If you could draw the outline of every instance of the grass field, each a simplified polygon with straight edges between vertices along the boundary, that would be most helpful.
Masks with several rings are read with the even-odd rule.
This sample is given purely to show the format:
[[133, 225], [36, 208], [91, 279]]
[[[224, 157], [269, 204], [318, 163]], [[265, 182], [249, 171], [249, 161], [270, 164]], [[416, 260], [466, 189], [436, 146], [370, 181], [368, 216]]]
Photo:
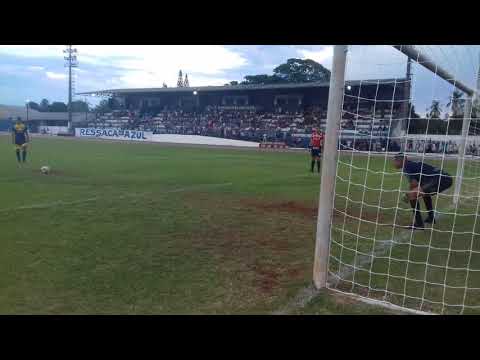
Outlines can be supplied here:
[[[301, 306], [296, 305], [311, 286], [316, 216], [320, 176], [308, 172], [309, 162], [307, 153], [274, 152], [132, 143], [117, 143], [56, 138], [34, 138], [29, 164], [19, 169], [8, 136], [0, 136], [0, 314], [261, 314], [280, 313], [303, 314], [379, 314], [390, 313], [381, 308], [368, 306], [323, 290]], [[343, 236], [343, 248], [333, 243], [331, 252], [345, 263], [358, 261], [346, 248], [366, 250], [372, 243]], [[408, 256], [409, 251], [401, 246], [393, 247], [396, 257]], [[40, 173], [40, 165], [50, 165], [54, 171], [47, 176]], [[361, 284], [368, 280], [360, 270], [355, 275], [355, 283]], [[378, 259], [372, 268], [381, 274], [385, 261]], [[398, 186], [399, 179], [396, 175], [383, 186]], [[367, 222], [361, 230], [361, 234], [376, 229]], [[394, 293], [402, 286], [391, 281], [388, 288]], [[385, 280], [379, 276], [371, 283], [380, 288]], [[368, 165], [383, 168], [383, 159], [378, 159]], [[410, 265], [413, 276], [421, 276], [422, 270]], [[336, 215], [335, 224], [342, 227], [345, 218]], [[401, 272], [405, 270], [398, 262], [389, 267]], [[361, 170], [351, 176], [363, 181]], [[375, 194], [367, 194], [366, 200], [375, 202]], [[355, 158], [365, 168], [365, 158]], [[336, 187], [338, 194], [349, 189]], [[356, 231], [355, 222], [346, 224]], [[408, 222], [411, 216], [403, 215], [403, 221]], [[337, 271], [335, 262], [331, 261], [332, 270]], [[343, 206], [337, 197], [336, 208]], [[461, 245], [469, 245], [466, 236]]]
[[[434, 198], [434, 205], [438, 211], [438, 223], [424, 231], [413, 231], [404, 229], [400, 226], [412, 224], [411, 207], [399, 200], [399, 188], [406, 190], [406, 183], [392, 168], [390, 160], [385, 161], [385, 157], [370, 158], [344, 155], [338, 167], [338, 175], [336, 188], [335, 217], [331, 252], [330, 269], [333, 273], [342, 274], [336, 286], [341, 290], [372, 298], [383, 299], [400, 306], [436, 313], [459, 313], [462, 309], [462, 304], [466, 304], [465, 313], [476, 312], [480, 304], [480, 224], [477, 220], [479, 186], [478, 179], [465, 179], [462, 194], [470, 198], [462, 198], [457, 207], [452, 202], [453, 187]], [[430, 160], [425, 161], [442, 168], [452, 175], [456, 175], [456, 160]], [[467, 163], [466, 168], [470, 176], [477, 164]], [[396, 242], [392, 247], [387, 244], [392, 239]], [[377, 254], [372, 262], [371, 253]], [[425, 208], [422, 200], [421, 207]]]
[[[23, 168], [17, 168], [12, 147], [7, 136], [0, 136], [0, 230], [0, 314], [266, 314], [281, 311], [298, 313], [303, 311], [287, 307], [303, 288], [310, 286], [314, 244], [315, 210], [319, 188], [319, 175], [307, 174], [307, 155], [294, 153], [264, 153], [255, 151], [102, 142], [55, 138], [35, 138], [29, 163]], [[379, 309], [336, 300], [330, 295], [321, 295], [307, 313], [383, 313]], [[54, 169], [50, 176], [41, 175], [38, 168], [46, 163]]]

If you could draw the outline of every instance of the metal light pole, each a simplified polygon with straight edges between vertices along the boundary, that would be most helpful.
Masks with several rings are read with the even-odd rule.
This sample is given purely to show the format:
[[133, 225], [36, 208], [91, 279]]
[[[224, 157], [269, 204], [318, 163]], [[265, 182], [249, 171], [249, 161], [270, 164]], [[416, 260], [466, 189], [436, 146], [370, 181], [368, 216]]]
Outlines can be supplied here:
[[62, 52], [67, 55], [63, 57], [66, 62], [64, 66], [68, 67], [69, 74], [68, 79], [68, 130], [71, 131], [72, 121], [72, 68], [78, 67], [77, 55], [77, 49], [73, 48], [72, 49], [72, 45], [66, 45], [67, 48]]
[[26, 120], [28, 124], [29, 118], [29, 104], [30, 100], [26, 100], [26, 109], [27, 118]]
[[84, 97], [84, 102], [86, 106], [85, 109], [85, 120], [87, 124], [88, 122], [88, 118], [89, 102], [88, 104], [87, 99], [88, 98]]

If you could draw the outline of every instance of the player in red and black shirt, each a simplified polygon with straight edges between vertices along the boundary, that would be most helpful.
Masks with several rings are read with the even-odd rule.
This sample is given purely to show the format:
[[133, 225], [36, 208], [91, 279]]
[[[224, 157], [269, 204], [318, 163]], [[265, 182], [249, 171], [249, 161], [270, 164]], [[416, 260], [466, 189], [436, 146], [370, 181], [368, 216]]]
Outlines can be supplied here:
[[324, 137], [323, 133], [317, 131], [317, 129], [312, 129], [312, 134], [310, 142], [311, 156], [312, 157], [311, 162], [311, 170], [312, 174], [314, 171], [315, 161], [317, 164], [317, 169], [319, 173], [320, 171], [320, 159], [322, 151], [324, 139]]

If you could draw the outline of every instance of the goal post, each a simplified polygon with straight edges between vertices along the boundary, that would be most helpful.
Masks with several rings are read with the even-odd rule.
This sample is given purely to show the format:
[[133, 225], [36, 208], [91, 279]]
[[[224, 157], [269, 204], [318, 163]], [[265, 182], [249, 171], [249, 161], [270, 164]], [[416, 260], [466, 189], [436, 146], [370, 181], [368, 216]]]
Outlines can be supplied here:
[[[373, 55], [364, 55], [360, 46], [335, 45], [334, 49], [330, 82], [313, 267], [313, 281], [317, 289], [326, 288], [377, 304], [416, 313], [480, 313], [480, 121], [472, 111], [477, 98], [477, 85], [470, 80], [477, 80], [478, 68], [467, 52], [462, 55], [456, 48], [437, 49], [426, 46], [395, 45], [373, 50]], [[413, 174], [393, 160], [393, 155], [402, 151], [418, 170], [418, 182], [423, 185], [423, 176], [448, 173], [452, 181], [443, 182], [443, 176], [432, 177], [432, 193], [412, 199], [406, 179]], [[371, 68], [382, 76], [358, 75]], [[392, 60], [385, 60], [387, 52]], [[406, 75], [400, 71], [405, 65]], [[364, 46], [370, 50], [376, 46]]]
[[454, 190], [453, 203], [457, 206], [459, 201], [462, 186], [464, 171], [466, 151], [467, 138], [468, 138], [471, 121], [473, 98], [474, 97], [470, 96], [466, 100], [465, 105], [464, 114], [462, 126], [461, 136], [458, 149], [458, 156], [456, 173], [455, 192]]
[[335, 45], [333, 53], [333, 61], [330, 82], [327, 113], [327, 120], [325, 136], [324, 154], [329, 154], [323, 157], [321, 180], [321, 184], [318, 215], [313, 279], [317, 288], [323, 288], [326, 286], [328, 271], [328, 262], [330, 242], [330, 228], [334, 197], [335, 178], [337, 157], [338, 130], [342, 116], [342, 107], [345, 78], [345, 71], [347, 51], [348, 47], [345, 45]]

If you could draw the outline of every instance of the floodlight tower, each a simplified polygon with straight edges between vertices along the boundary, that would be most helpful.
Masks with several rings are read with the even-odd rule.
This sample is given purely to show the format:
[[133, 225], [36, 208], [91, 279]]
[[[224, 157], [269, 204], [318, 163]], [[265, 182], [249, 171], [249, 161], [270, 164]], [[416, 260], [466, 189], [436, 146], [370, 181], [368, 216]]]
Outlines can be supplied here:
[[64, 56], [65, 66], [68, 67], [69, 74], [68, 77], [69, 86], [68, 87], [68, 128], [70, 132], [72, 124], [72, 68], [78, 67], [77, 54], [77, 49], [73, 48], [72, 49], [72, 45], [66, 45], [66, 49], [63, 50], [63, 53], [67, 55]]

